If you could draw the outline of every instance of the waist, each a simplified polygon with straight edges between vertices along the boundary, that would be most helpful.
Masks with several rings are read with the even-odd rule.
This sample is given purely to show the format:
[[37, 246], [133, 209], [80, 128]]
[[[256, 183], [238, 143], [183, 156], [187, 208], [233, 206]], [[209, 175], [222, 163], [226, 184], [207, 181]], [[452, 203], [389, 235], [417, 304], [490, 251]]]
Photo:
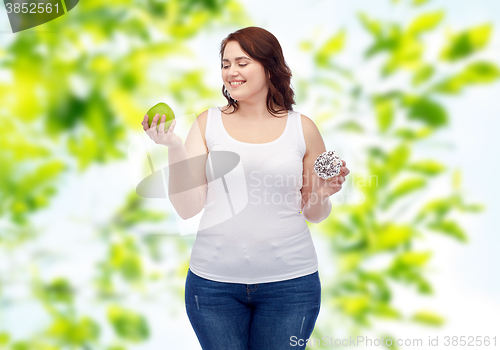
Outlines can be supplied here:
[[301, 213], [295, 219], [277, 220], [270, 224], [257, 225], [253, 219], [254, 224], [241, 225], [241, 221], [234, 220], [226, 222], [205, 230], [199, 231], [192, 249], [190, 264], [197, 272], [213, 279], [233, 281], [240, 280], [276, 280], [286, 278], [317, 269], [317, 257], [309, 229]]

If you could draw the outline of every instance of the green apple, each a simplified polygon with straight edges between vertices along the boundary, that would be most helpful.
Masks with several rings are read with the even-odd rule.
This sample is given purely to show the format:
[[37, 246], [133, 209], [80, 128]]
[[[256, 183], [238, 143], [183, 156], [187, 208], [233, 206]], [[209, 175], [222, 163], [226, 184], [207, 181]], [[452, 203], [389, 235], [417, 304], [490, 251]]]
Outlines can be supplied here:
[[173, 111], [166, 103], [160, 102], [154, 106], [146, 113], [148, 116], [148, 124], [151, 128], [152, 121], [156, 114], [159, 114], [159, 118], [157, 122], [157, 130], [159, 130], [159, 126], [161, 122], [162, 116], [165, 115], [166, 117], [164, 129], [166, 132], [175, 118], [174, 112]]

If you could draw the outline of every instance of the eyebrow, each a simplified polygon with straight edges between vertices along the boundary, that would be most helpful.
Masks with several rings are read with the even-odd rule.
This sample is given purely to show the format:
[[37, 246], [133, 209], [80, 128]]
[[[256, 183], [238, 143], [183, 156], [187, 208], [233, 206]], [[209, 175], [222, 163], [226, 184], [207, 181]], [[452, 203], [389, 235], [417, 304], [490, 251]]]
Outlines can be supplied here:
[[[250, 58], [243, 56], [239, 56], [241, 57], [236, 57], [235, 60], [237, 61], [241, 59], [245, 59], [250, 60]], [[229, 60], [227, 59], [222, 59], [223, 63], [225, 61], [229, 62]]]

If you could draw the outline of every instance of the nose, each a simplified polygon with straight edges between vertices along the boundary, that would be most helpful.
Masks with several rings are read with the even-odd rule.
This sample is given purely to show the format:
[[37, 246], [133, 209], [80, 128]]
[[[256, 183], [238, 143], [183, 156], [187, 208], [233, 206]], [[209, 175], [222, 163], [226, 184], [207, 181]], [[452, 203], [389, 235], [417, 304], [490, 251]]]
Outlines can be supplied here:
[[228, 73], [228, 77], [234, 77], [238, 76], [239, 73], [237, 67], [235, 66], [231, 66], [230, 68], [229, 66]]

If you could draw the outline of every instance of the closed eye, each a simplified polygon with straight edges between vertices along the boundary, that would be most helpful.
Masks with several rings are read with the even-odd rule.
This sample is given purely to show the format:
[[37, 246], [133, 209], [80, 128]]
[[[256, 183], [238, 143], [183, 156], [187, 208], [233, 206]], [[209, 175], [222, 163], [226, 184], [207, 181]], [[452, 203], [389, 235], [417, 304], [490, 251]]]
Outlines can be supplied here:
[[[244, 67], [248, 64], [239, 64], [240, 67]], [[230, 66], [224, 66], [221, 68], [225, 69], [229, 67]]]

